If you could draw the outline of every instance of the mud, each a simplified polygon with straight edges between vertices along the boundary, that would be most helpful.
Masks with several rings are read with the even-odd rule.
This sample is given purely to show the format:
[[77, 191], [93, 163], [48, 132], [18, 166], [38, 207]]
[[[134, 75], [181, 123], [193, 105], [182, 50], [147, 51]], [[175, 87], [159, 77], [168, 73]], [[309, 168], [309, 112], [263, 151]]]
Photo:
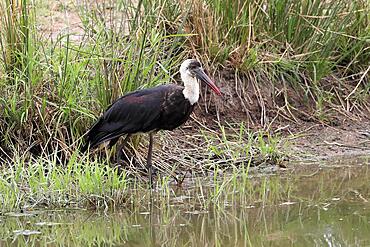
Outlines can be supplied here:
[[[366, 122], [356, 122], [346, 123], [340, 126], [335, 127], [326, 125], [316, 124], [309, 126], [304, 126], [304, 128], [296, 130], [293, 134], [290, 147], [292, 151], [291, 152], [298, 158], [308, 158], [318, 160], [341, 156], [349, 156], [370, 155], [370, 124], [367, 120]], [[289, 127], [285, 130], [289, 132]]]

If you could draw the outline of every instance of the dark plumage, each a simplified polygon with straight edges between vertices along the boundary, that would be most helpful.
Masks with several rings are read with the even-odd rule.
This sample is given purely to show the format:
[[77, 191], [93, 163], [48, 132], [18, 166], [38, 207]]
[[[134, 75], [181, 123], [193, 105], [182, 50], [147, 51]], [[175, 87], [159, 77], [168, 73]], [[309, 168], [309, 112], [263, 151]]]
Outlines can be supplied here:
[[145, 132], [161, 130], [172, 130], [186, 122], [190, 115], [194, 107], [184, 96], [182, 92], [184, 87], [172, 84], [158, 86], [153, 88], [136, 91], [125, 95], [114, 102], [97, 122], [93, 126], [87, 133], [86, 143], [80, 151], [85, 152], [90, 145], [91, 149], [106, 141], [115, 140], [109, 144], [113, 146], [120, 136], [127, 134], [131, 134], [139, 132]]
[[216, 94], [221, 95], [220, 91], [202, 69], [201, 65], [197, 60], [189, 59], [183, 62], [180, 68], [180, 73], [184, 86], [173, 84], [163, 85], [148, 89], [139, 90], [125, 95], [114, 102], [91, 128], [86, 135], [86, 142], [80, 151], [84, 152], [90, 148], [91, 150], [104, 142], [110, 141], [109, 145], [112, 146], [117, 142], [120, 136], [141, 132], [149, 132], [150, 139], [147, 160], [147, 165], [152, 182], [152, 169], [151, 162], [153, 139], [153, 132], [160, 130], [172, 130], [186, 122], [190, 115], [199, 97], [199, 86], [198, 79], [208, 85]]

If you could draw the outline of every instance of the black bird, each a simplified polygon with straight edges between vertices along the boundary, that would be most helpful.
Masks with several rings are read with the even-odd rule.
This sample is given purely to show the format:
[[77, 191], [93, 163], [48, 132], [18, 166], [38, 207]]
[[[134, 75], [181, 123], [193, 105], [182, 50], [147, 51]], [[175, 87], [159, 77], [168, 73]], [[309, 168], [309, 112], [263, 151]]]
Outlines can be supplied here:
[[142, 132], [148, 132], [150, 140], [147, 157], [147, 169], [152, 183], [152, 157], [153, 133], [159, 130], [172, 130], [186, 122], [199, 98], [199, 84], [197, 79], [203, 82], [213, 90], [217, 95], [221, 95], [221, 92], [204, 71], [200, 63], [194, 59], [187, 59], [181, 64], [180, 71], [181, 76], [184, 86], [173, 84], [162, 85], [152, 88], [135, 91], [127, 94], [118, 99], [114, 102], [91, 128], [86, 135], [86, 143], [80, 151], [84, 152], [90, 148], [91, 150], [104, 142], [110, 141], [109, 146], [112, 147], [118, 140], [120, 136], [126, 135], [125, 142], [131, 134]]

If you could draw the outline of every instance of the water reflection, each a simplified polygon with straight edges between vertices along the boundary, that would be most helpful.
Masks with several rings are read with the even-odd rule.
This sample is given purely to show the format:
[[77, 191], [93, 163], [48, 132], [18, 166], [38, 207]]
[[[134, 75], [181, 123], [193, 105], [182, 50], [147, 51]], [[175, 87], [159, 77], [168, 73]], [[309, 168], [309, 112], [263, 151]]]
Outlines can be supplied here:
[[159, 205], [153, 202], [150, 207], [141, 207], [113, 212], [93, 212], [85, 210], [53, 211], [37, 211], [0, 217], [0, 246], [14, 245], [19, 246], [30, 245], [41, 246], [100, 246], [366, 246], [370, 245], [370, 178], [369, 167], [365, 165], [349, 168], [330, 168], [307, 171], [304, 175], [282, 177], [280, 183], [286, 183], [292, 186], [288, 193], [272, 203], [267, 203], [263, 208], [260, 203], [250, 206], [250, 202], [246, 203], [231, 203], [225, 207], [212, 206], [196, 210], [186, 204], [167, 206]]

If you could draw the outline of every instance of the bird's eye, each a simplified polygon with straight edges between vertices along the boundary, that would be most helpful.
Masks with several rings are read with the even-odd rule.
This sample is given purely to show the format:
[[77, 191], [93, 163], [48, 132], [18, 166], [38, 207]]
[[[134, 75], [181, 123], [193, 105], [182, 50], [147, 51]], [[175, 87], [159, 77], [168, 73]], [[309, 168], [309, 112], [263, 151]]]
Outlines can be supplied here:
[[188, 69], [187, 72], [190, 76], [194, 77], [195, 75], [193, 71], [194, 70]]

